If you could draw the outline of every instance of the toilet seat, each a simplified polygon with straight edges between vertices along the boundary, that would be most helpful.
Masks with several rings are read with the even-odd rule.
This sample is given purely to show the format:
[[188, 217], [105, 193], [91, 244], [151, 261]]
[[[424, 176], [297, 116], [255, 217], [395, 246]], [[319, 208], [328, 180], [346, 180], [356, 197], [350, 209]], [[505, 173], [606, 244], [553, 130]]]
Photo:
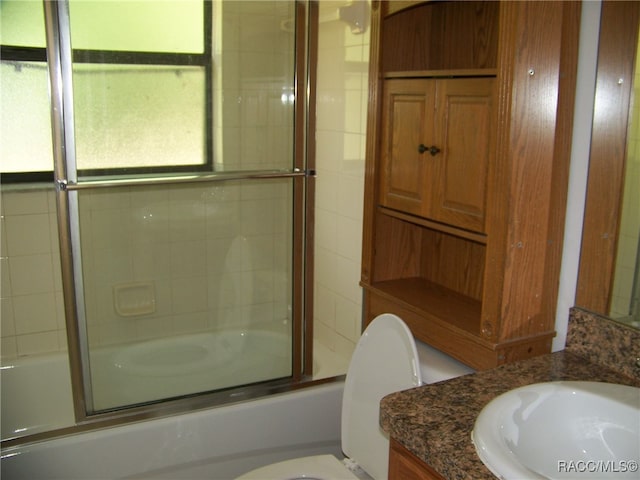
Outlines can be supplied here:
[[361, 477], [357, 476], [346, 467], [342, 462], [332, 455], [317, 455], [315, 456], [303, 457], [272, 464], [251, 471], [237, 478], [236, 480], [295, 480], [299, 479], [312, 480], [361, 480], [368, 477]]

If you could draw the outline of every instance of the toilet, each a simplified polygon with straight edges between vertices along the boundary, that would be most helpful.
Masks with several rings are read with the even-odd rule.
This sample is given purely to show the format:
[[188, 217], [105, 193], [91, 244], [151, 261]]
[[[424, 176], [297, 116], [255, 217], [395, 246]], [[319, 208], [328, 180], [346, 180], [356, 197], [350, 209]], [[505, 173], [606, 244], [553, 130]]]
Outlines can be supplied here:
[[391, 393], [473, 372], [470, 368], [425, 344], [416, 343], [410, 330], [400, 318], [392, 314], [382, 314], [374, 319], [363, 333], [354, 350], [346, 377], [342, 403], [341, 446], [346, 458], [341, 460], [332, 455], [319, 455], [293, 459], [268, 465], [251, 471], [237, 478], [237, 480], [266, 480], [325, 479], [338, 480], [370, 479], [381, 480], [387, 478], [389, 441], [379, 425], [379, 403], [382, 398]]

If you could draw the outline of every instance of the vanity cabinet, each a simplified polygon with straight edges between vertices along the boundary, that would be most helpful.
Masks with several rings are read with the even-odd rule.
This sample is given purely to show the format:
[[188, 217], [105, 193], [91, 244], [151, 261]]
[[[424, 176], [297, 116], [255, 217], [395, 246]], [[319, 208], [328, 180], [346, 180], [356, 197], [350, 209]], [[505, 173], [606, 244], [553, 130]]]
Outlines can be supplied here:
[[407, 322], [415, 337], [479, 370], [549, 352], [553, 336], [563, 234], [576, 74], [580, 2], [449, 1], [373, 1], [372, 8], [370, 60], [370, 82], [361, 285], [364, 289], [364, 324], [384, 312], [396, 313]]
[[380, 192], [380, 205], [468, 230], [483, 232], [487, 169], [491, 157], [490, 140], [494, 83], [494, 78], [436, 78], [412, 79], [391, 79], [383, 83]]
[[442, 476], [421, 460], [416, 457], [398, 442], [393, 439], [390, 440], [389, 461], [389, 471], [388, 480], [414, 480], [418, 479], [425, 480], [444, 480]]

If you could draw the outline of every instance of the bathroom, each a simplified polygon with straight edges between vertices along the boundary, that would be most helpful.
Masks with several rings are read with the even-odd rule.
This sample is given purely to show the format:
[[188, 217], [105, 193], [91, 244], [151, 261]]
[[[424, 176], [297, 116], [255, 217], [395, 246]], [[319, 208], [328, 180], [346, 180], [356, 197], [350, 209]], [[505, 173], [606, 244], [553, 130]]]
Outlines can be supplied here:
[[[359, 285], [360, 239], [364, 168], [364, 151], [366, 123], [368, 28], [362, 32], [339, 19], [335, 12], [347, 2], [320, 2], [316, 104], [316, 190], [315, 231], [314, 339], [317, 344], [315, 350], [332, 352], [328, 358], [337, 365], [330, 366], [328, 376], [344, 373], [348, 360], [359, 335], [361, 296]], [[66, 351], [65, 315], [62, 294], [62, 283], [58, 257], [56, 210], [53, 190], [46, 193], [30, 191], [12, 192], [3, 186], [2, 265], [3, 303], [2, 344], [3, 366], [5, 355], [8, 359]], [[159, 325], [139, 326], [132, 332], [132, 323], [127, 324], [126, 330], [119, 330], [103, 321], [103, 335], [115, 340], [135, 334], [146, 335]], [[562, 348], [568, 307], [572, 306], [570, 292], [559, 309], [556, 348]], [[193, 311], [185, 311], [188, 315], [186, 322], [181, 322], [181, 335], [199, 331], [203, 321]], [[118, 208], [105, 194], [94, 203], [97, 210], [114, 210]], [[13, 235], [10, 222], [21, 231], [31, 231], [30, 241], [5, 236]], [[188, 310], [203, 297], [187, 298]], [[208, 208], [200, 190], [199, 208]], [[15, 259], [4, 246], [18, 249]], [[198, 261], [185, 255], [182, 265]], [[114, 223], [95, 226], [108, 230]], [[143, 293], [148, 291], [144, 285], [136, 285]], [[177, 197], [187, 193], [175, 188]], [[206, 191], [204, 195], [215, 196], [218, 192]], [[193, 239], [182, 239], [194, 247]], [[570, 280], [562, 285], [571, 290]], [[110, 262], [103, 260], [107, 272]], [[164, 325], [171, 330], [175, 325]]]

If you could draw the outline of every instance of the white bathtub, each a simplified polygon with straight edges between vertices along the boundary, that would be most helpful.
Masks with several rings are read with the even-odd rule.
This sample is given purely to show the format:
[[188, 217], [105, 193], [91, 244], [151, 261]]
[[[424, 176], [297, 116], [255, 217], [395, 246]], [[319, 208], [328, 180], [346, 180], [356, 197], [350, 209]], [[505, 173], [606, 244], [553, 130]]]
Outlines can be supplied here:
[[212, 333], [200, 333], [146, 341], [118, 347], [94, 349], [91, 355], [92, 382], [95, 410], [101, 410], [188, 394], [216, 390], [273, 379], [291, 376], [290, 338], [284, 334], [266, 331], [226, 330]]
[[[326, 453], [339, 454], [342, 381], [252, 401], [54, 439], [2, 451], [1, 479], [85, 479], [138, 478], [169, 479], [198, 478], [227, 479], [262, 465], [298, 456]], [[2, 439], [31, 434], [74, 425], [67, 354], [60, 354], [21, 358], [2, 368], [1, 397]], [[237, 353], [244, 346], [233, 332], [219, 337], [229, 348], [216, 351], [210, 337], [189, 335], [178, 338], [178, 342], [154, 341], [122, 348], [107, 348], [97, 351], [92, 360], [101, 375], [112, 376], [115, 392], [128, 377], [145, 376], [158, 379], [170, 389], [174, 388], [176, 378], [182, 377], [196, 383], [203, 381], [203, 371], [210, 370], [212, 355], [224, 364], [229, 352]], [[313, 366], [322, 377], [344, 373], [345, 359], [339, 359], [332, 353], [318, 344]], [[172, 352], [178, 356], [182, 366], [170, 361], [166, 368], [157, 368], [156, 354], [162, 353], [164, 360], [170, 359]], [[268, 340], [262, 335], [244, 339], [252, 348], [255, 341]], [[244, 360], [236, 363], [246, 369], [252, 366], [251, 358], [241, 356]], [[133, 399], [141, 394], [141, 390], [128, 388], [126, 394]], [[251, 374], [260, 375], [260, 368], [256, 367]]]
[[1, 434], [3, 439], [43, 432], [73, 425], [75, 421], [72, 402], [70, 378], [67, 353], [57, 353], [52, 355], [19, 358], [0, 368], [0, 398]]
[[256, 467], [293, 457], [326, 453], [340, 454], [340, 411], [343, 382], [334, 382], [329, 384], [233, 405], [100, 430], [3, 450], [1, 465], [2, 479], [105, 479], [128, 478], [168, 479], [229, 479]]
[[[215, 336], [208, 334], [185, 335], [168, 339], [159, 339], [125, 346], [96, 349], [91, 355], [94, 395], [98, 410], [120, 405], [138, 403], [151, 399], [164, 398], [290, 375], [290, 355], [278, 355], [287, 349], [287, 338], [283, 335], [267, 332], [246, 333], [232, 330]], [[68, 362], [66, 352], [48, 355], [19, 358], [1, 368], [1, 426], [2, 440], [75, 425]], [[314, 380], [344, 374], [348, 365], [348, 359], [340, 357], [316, 342], [314, 349]]]

